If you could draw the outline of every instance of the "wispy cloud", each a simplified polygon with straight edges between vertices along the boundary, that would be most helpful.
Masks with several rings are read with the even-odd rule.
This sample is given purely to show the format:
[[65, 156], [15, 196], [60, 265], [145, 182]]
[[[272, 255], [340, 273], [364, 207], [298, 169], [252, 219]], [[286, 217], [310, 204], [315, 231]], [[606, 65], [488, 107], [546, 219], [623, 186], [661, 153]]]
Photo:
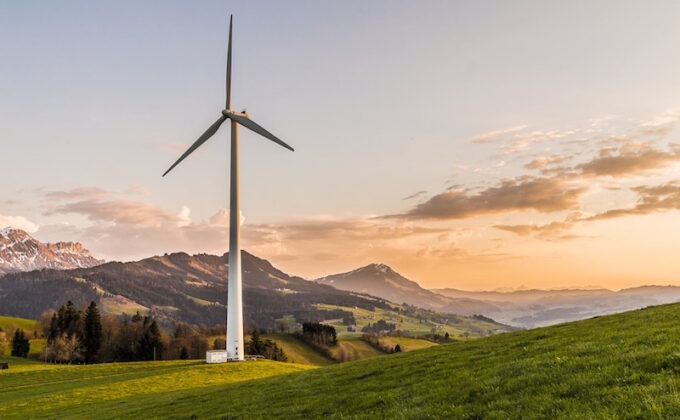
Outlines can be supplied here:
[[56, 200], [89, 199], [94, 198], [102, 198], [111, 195], [111, 193], [99, 187], [88, 186], [84, 187], [80, 187], [67, 190], [59, 190], [43, 192], [45, 199]]
[[427, 195], [428, 191], [424, 190], [421, 190], [407, 196], [403, 198], [404, 201], [416, 199], [423, 197], [426, 195]]
[[656, 116], [648, 121], [644, 122], [640, 125], [640, 131], [646, 134], [651, 134], [661, 136], [668, 134], [674, 129], [680, 119], [680, 109], [676, 108], [674, 109], [670, 109]]
[[484, 133], [478, 136], [472, 140], [473, 143], [482, 144], [488, 143], [492, 142], [509, 134], [526, 129], [528, 127], [525, 125], [519, 125], [505, 128], [491, 131]]
[[561, 139], [573, 135], [574, 131], [563, 131], [557, 130], [543, 131], [537, 130], [535, 131], [520, 133], [513, 135], [510, 141], [502, 146], [503, 153], [507, 154], [511, 154], [523, 151], [527, 149], [532, 145], [538, 143]]
[[643, 215], [661, 211], [674, 210], [680, 210], [680, 185], [676, 182], [672, 182], [656, 186], [640, 186], [631, 189], [638, 194], [638, 200], [636, 204], [629, 208], [621, 208], [611, 209], [597, 214], [584, 219], [586, 221], [592, 221], [608, 219], [631, 215]]
[[558, 164], [564, 162], [567, 158], [567, 156], [563, 154], [554, 154], [549, 156], [542, 156], [535, 158], [529, 162], [524, 165], [525, 168], [533, 170], [539, 169], [543, 169], [551, 165]]
[[505, 225], [494, 225], [493, 227], [500, 230], [511, 232], [520, 236], [528, 236], [532, 235], [540, 239], [547, 240], [561, 240], [578, 238], [579, 236], [567, 233], [572, 228], [575, 223], [579, 221], [581, 216], [579, 212], [574, 212], [562, 221], [554, 221], [543, 225], [535, 224]]

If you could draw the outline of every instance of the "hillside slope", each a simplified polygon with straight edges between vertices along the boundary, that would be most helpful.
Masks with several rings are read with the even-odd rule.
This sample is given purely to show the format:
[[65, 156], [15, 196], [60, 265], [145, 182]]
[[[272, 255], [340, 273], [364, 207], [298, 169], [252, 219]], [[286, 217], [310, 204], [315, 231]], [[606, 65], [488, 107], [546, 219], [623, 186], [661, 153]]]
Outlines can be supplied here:
[[[133, 418], [147, 416], [197, 417], [294, 418], [314, 417], [411, 418], [437, 417], [442, 418], [628, 418], [671, 417], [680, 411], [680, 305], [673, 304], [550, 327], [511, 333], [405, 353], [231, 384], [191, 383], [184, 389], [156, 387], [136, 395], [136, 389], [128, 377], [112, 380], [103, 375], [95, 383], [83, 379], [87, 376], [102, 375], [105, 367], [66, 367], [50, 376], [61, 381], [44, 384], [45, 376], [40, 371], [12, 374], [0, 373], [0, 413], [9, 413], [13, 416]], [[136, 371], [136, 375], [153, 377], [160, 363]], [[244, 364], [229, 364], [214, 367], [215, 372], [243, 369]], [[250, 365], [269, 371], [278, 364], [256, 362]], [[210, 373], [211, 367], [187, 365], [184, 369], [198, 369]], [[58, 394], [70, 398], [54, 398]]]

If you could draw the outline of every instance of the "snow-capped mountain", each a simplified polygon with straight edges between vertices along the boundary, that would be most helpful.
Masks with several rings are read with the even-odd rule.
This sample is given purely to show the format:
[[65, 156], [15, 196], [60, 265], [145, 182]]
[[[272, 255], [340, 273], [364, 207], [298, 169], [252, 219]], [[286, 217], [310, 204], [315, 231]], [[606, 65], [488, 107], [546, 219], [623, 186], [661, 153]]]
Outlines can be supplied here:
[[37, 270], [45, 268], [62, 269], [83, 268], [95, 266], [104, 262], [95, 258], [79, 243], [70, 242], [42, 243], [37, 240], [21, 229], [5, 228], [0, 230], [0, 275], [12, 272]]

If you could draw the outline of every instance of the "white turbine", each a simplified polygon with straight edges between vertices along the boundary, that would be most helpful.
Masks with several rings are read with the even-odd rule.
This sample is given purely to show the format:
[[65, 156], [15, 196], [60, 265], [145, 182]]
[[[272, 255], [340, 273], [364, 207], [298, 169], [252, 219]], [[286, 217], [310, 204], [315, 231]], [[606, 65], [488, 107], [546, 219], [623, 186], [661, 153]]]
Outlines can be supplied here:
[[222, 123], [228, 119], [231, 120], [231, 154], [230, 187], [229, 248], [228, 284], [228, 296], [226, 346], [227, 358], [231, 360], [244, 360], [244, 354], [242, 295], [242, 281], [241, 256], [239, 240], [240, 236], [238, 170], [238, 126], [241, 125], [262, 136], [292, 151], [293, 148], [250, 119], [246, 112], [235, 112], [231, 110], [231, 63], [232, 41], [232, 24], [233, 16], [230, 16], [226, 79], [226, 106], [218, 120], [205, 131], [163, 175], [164, 176], [217, 132]]

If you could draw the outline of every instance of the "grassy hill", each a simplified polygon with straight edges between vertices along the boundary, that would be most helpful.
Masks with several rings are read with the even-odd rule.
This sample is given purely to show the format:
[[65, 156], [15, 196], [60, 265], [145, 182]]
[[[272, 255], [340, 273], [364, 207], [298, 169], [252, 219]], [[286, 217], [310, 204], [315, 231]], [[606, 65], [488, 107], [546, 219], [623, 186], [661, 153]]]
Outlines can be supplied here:
[[140, 417], [144, 416], [217, 417], [237, 415], [260, 418], [276, 416], [294, 418], [332, 416], [388, 417], [501, 418], [600, 418], [671, 417], [680, 411], [680, 304], [673, 304], [534, 330], [521, 331], [354, 362], [309, 369], [302, 365], [267, 362], [256, 362], [210, 366], [196, 362], [168, 362], [82, 366], [47, 366], [42, 370], [22, 370], [21, 366], [0, 373], [0, 417]]

